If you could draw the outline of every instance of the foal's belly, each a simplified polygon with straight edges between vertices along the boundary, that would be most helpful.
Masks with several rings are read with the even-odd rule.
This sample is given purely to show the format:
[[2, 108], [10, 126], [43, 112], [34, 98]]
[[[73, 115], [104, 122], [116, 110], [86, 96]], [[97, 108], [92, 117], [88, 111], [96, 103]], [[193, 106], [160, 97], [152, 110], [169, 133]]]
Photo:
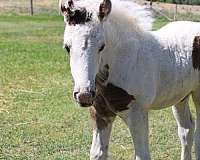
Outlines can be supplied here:
[[182, 93], [179, 95], [173, 95], [175, 96], [167, 99], [156, 99], [152, 104], [149, 109], [157, 110], [160, 109], [170, 107], [177, 104], [178, 103], [182, 100], [188, 95], [189, 95], [191, 91], [183, 93]]
[[159, 86], [157, 90], [156, 96], [150, 108], [153, 109], [159, 109], [172, 106], [172, 105], [176, 105], [178, 103], [191, 93], [198, 85], [199, 84], [198, 77], [198, 73], [194, 72], [191, 72], [191, 74], [188, 74], [186, 73], [181, 76], [174, 76], [174, 78], [169, 78], [165, 77], [165, 80], [163, 79]]

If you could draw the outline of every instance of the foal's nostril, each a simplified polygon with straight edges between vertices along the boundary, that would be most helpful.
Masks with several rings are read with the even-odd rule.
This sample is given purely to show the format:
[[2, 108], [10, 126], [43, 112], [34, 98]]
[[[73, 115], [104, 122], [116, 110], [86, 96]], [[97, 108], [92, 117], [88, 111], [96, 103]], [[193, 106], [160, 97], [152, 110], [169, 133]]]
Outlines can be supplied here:
[[79, 92], [74, 92], [73, 95], [75, 99], [79, 98], [77, 96]]

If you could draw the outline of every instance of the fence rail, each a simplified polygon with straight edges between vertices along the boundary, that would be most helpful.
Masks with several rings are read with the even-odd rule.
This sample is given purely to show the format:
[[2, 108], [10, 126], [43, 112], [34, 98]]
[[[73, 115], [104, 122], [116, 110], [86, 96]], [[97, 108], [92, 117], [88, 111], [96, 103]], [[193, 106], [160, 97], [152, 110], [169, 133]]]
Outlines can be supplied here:
[[152, 0], [152, 5], [150, 5], [151, 3], [151, 1], [136, 0], [132, 0], [142, 5], [146, 5], [147, 7], [148, 8], [152, 10], [156, 15], [159, 15], [164, 17], [170, 21], [185, 20], [196, 21], [200, 21], [200, 6], [198, 5], [192, 5], [174, 4], [168, 3], [156, 2]]

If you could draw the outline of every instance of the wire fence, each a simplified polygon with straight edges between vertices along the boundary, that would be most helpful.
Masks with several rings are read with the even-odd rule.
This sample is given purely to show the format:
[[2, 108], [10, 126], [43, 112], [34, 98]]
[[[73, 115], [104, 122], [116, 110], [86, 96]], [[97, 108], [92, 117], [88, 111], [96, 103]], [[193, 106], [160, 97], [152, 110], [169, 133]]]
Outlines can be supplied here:
[[200, 6], [198, 5], [192, 5], [174, 4], [170, 3], [154, 2], [150, 6], [150, 2], [146, 2], [148, 1], [141, 3], [146, 5], [151, 9], [157, 14], [164, 17], [170, 21], [185, 20], [196, 21], [200, 21]]
[[[4, 14], [9, 15], [36, 15], [41, 14], [56, 15], [60, 14], [58, 6], [59, 6], [59, 0], [8, 0], [0, 0], [0, 15]], [[156, 13], [167, 18], [167, 19], [171, 21], [178, 20], [187, 20], [200, 21], [200, 6], [196, 5], [191, 5], [175, 4], [169, 3], [155, 2], [152, 0], [153, 2], [152, 6], [150, 6], [150, 1], [138, 0], [133, 0], [141, 4], [149, 5], [152, 10]]]
[[13, 15], [27, 15], [48, 14], [59, 14], [59, 10], [58, 8], [59, 4], [59, 0], [13, 0], [0, 0], [0, 14], [2, 15], [6, 14]]

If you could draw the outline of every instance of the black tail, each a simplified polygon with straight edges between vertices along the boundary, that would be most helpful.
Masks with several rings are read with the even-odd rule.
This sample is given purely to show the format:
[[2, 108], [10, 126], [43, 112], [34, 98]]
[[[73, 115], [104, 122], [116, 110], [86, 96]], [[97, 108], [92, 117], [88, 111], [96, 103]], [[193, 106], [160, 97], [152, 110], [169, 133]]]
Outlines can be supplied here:
[[193, 44], [192, 59], [193, 63], [193, 68], [196, 69], [200, 70], [200, 36], [196, 36], [194, 39]]

